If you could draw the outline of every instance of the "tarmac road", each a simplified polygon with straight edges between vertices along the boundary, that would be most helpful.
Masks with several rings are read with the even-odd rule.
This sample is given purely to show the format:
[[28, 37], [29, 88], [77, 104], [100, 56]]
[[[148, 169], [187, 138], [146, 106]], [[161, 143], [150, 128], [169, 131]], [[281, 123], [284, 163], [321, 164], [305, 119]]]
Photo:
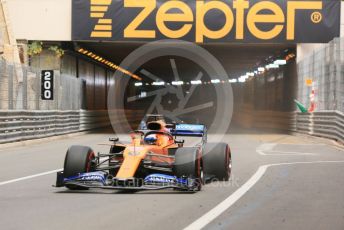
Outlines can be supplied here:
[[56, 176], [52, 171], [62, 168], [66, 149], [73, 144], [89, 145], [97, 151], [107, 152], [108, 147], [96, 145], [105, 141], [109, 138], [109, 133], [100, 133], [81, 135], [55, 140], [46, 140], [41, 143], [18, 147], [0, 148], [0, 229], [6, 230], [15, 229], [62, 229], [66, 230], [87, 229], [197, 229], [201, 228], [208, 229], [332, 229], [344, 230], [344, 150], [334, 146], [330, 142], [308, 137], [265, 133], [233, 132], [224, 137], [224, 141], [230, 144], [232, 150], [233, 166], [232, 181], [224, 183], [210, 184], [204, 186], [203, 191], [193, 194], [176, 192], [172, 190], [149, 192], [140, 192], [133, 194], [112, 191], [94, 190], [79, 192], [53, 187]]

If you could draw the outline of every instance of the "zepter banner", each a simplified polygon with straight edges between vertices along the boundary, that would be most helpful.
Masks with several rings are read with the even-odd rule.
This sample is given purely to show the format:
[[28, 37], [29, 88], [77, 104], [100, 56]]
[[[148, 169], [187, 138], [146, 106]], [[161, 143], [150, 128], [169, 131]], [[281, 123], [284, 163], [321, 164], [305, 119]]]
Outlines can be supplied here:
[[205, 1], [201, 0], [119, 0], [73, 0], [72, 15], [72, 40], [87, 41], [93, 40], [116, 41], [153, 41], [163, 39], [176, 39], [199, 43], [223, 42], [256, 43], [326, 43], [340, 35], [340, 16], [341, 0], [268, 0], [264, 1], [258, 0], [228, 0], [224, 1], [212, 0]]

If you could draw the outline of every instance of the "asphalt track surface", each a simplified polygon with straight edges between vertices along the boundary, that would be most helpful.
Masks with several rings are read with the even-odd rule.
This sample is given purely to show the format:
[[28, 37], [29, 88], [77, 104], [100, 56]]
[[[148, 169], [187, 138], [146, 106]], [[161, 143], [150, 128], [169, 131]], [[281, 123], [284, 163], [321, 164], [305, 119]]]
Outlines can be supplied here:
[[109, 133], [97, 133], [81, 135], [55, 140], [49, 140], [25, 146], [0, 148], [0, 230], [21, 229], [56, 229], [60, 230], [95, 229], [218, 229], [320, 229], [344, 230], [344, 150], [330, 142], [303, 136], [292, 136], [280, 134], [244, 132], [234, 131], [224, 137], [224, 141], [231, 145], [233, 160], [233, 173], [231, 182], [204, 185], [203, 191], [193, 194], [176, 192], [172, 190], [139, 192], [132, 194], [114, 191], [92, 190], [79, 192], [53, 187], [56, 176], [52, 171], [62, 168], [66, 149], [73, 144], [89, 145], [97, 151], [106, 152], [109, 147], [97, 144], [107, 141]]

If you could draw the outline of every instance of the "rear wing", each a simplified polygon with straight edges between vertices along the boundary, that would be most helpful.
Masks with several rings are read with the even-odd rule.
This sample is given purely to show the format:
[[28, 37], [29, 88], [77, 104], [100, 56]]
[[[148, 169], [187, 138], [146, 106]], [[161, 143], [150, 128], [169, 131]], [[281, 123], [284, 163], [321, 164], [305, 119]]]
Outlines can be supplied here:
[[206, 135], [206, 127], [205, 125], [197, 124], [175, 124], [175, 125], [170, 131], [173, 136], [188, 136], [201, 137], [205, 137]]

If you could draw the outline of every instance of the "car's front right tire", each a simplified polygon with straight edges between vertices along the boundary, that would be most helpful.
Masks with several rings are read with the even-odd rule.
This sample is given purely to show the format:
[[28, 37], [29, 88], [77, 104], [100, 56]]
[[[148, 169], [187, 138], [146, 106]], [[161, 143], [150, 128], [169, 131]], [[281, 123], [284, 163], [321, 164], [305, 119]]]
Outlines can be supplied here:
[[204, 183], [203, 174], [202, 157], [198, 148], [192, 148], [185, 147], [177, 149], [177, 150], [175, 154], [175, 161], [173, 169], [174, 174], [179, 178], [184, 176], [185, 177], [190, 178], [195, 180], [196, 185], [195, 189], [196, 191], [200, 191], [202, 189], [203, 181]]
[[203, 159], [203, 167], [205, 175], [208, 183], [212, 179], [219, 181], [228, 181], [231, 175], [232, 163], [231, 152], [228, 144], [224, 143], [207, 143], [204, 148], [202, 157]]

